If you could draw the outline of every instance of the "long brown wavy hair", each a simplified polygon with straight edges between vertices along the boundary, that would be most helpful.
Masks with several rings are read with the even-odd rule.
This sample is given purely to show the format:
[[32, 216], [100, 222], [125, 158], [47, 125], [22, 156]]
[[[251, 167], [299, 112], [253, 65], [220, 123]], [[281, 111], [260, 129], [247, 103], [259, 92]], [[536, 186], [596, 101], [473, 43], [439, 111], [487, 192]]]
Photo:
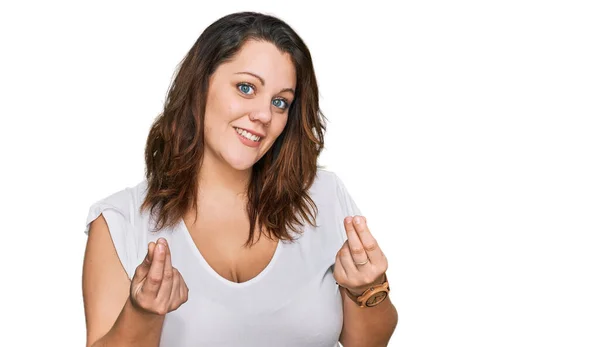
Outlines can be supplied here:
[[204, 146], [204, 118], [210, 77], [220, 64], [232, 59], [246, 41], [253, 39], [272, 43], [281, 51], [289, 54], [295, 66], [297, 80], [294, 100], [290, 106], [287, 124], [271, 148], [252, 168], [251, 178], [247, 190], [247, 211], [250, 222], [249, 236], [245, 246], [252, 246], [255, 227], [270, 238], [294, 240], [292, 233], [301, 233], [301, 227], [306, 221], [314, 226], [316, 222], [317, 206], [307, 193], [317, 173], [317, 159], [324, 145], [325, 119], [319, 107], [318, 89], [310, 52], [302, 40], [288, 24], [273, 16], [251, 12], [242, 12], [228, 15], [218, 20], [205, 29], [180, 64], [169, 89], [163, 110], [154, 122], [148, 136], [145, 150], [146, 176], [148, 187], [142, 210], [149, 210], [156, 222], [156, 230], [176, 225], [190, 208], [197, 209], [197, 179], [203, 158]]

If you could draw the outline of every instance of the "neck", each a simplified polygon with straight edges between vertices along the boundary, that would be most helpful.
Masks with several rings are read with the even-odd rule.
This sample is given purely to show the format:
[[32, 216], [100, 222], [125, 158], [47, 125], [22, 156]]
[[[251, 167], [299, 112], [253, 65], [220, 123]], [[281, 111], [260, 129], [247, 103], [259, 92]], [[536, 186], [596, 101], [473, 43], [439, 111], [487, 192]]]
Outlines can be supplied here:
[[248, 185], [251, 177], [252, 168], [244, 170], [236, 170], [221, 160], [218, 160], [209, 153], [205, 153], [198, 177], [198, 201], [207, 200], [221, 200], [237, 199], [241, 198], [245, 199]]

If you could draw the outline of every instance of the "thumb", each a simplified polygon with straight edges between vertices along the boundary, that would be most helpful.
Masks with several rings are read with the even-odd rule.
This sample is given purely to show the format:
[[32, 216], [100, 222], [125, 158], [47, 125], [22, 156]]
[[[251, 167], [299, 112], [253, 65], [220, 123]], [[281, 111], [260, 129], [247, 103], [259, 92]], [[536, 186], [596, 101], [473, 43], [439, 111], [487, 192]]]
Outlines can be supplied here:
[[154, 250], [156, 245], [153, 241], [148, 244], [148, 251], [145, 258], [136, 270], [135, 276], [137, 277], [136, 280], [139, 281], [143, 280], [147, 275], [151, 266], [154, 253]]
[[156, 247], [156, 243], [154, 242], [150, 242], [148, 246], [148, 255], [146, 256], [149, 256], [150, 263], [152, 262], [154, 254], [154, 251]]

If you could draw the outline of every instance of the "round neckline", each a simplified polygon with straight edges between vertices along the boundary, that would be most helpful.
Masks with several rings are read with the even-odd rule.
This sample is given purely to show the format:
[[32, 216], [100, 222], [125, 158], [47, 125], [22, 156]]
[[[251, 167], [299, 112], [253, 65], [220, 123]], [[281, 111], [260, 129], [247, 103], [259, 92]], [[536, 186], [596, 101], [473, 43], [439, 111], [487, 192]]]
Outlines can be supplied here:
[[200, 264], [210, 275], [214, 277], [220, 282], [228, 286], [235, 288], [242, 288], [253, 284], [259, 281], [268, 274], [268, 273], [274, 265], [281, 252], [283, 245], [282, 240], [279, 239], [275, 250], [269, 262], [261, 272], [252, 278], [244, 282], [238, 283], [225, 278], [215, 271], [206, 260], [195, 243], [182, 217], [178, 224], [178, 226], [185, 236], [188, 245], [190, 246], [191, 250], [199, 260]]

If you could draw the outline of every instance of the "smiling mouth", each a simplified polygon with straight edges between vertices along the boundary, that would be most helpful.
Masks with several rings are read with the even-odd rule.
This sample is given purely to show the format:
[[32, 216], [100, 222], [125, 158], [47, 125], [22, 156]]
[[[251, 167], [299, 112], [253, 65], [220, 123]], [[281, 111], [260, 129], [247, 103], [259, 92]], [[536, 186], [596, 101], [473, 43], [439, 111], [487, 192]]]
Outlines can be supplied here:
[[256, 142], [261, 142], [259, 141], [263, 138], [262, 137], [255, 135], [252, 134], [243, 129], [238, 128], [234, 127], [237, 133], [242, 136], [249, 140]]

